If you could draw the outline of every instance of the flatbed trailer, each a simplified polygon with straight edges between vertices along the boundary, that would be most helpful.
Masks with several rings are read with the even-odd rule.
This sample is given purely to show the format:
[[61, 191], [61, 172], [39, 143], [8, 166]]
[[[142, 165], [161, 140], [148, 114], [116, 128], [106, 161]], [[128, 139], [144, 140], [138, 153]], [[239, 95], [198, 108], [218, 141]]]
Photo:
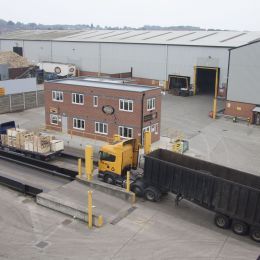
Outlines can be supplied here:
[[22, 149], [17, 149], [19, 148], [3, 145], [2, 145], [0, 141], [0, 149], [6, 151], [10, 151], [10, 152], [26, 156], [27, 157], [29, 157], [45, 161], [48, 161], [55, 158], [56, 157], [61, 155], [64, 150], [60, 150], [55, 152], [51, 152], [45, 153], [34, 152]]
[[158, 201], [163, 193], [170, 192], [176, 194], [176, 203], [178, 204], [181, 199], [185, 199], [200, 206], [216, 213], [215, 218], [215, 224], [221, 228], [227, 228], [231, 227], [235, 234], [244, 235], [249, 234], [253, 240], [260, 242], [260, 176], [254, 175], [216, 164], [162, 149], [158, 149], [145, 156], [144, 170], [143, 177], [132, 184], [132, 189], [138, 195], [142, 195], [147, 199], [151, 201]]

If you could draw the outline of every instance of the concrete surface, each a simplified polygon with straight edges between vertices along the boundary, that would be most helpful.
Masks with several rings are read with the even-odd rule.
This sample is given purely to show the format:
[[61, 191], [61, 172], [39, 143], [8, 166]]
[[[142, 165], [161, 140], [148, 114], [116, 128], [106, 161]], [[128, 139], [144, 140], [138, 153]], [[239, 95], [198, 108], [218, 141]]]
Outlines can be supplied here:
[[93, 191], [93, 208], [94, 222], [97, 223], [97, 217], [101, 215], [103, 216], [104, 223], [108, 223], [112, 221], [122, 212], [128, 211], [128, 209], [132, 207], [130, 203], [115, 196], [114, 195], [102, 192], [96, 189], [95, 190], [77, 181], [73, 181], [68, 184], [46, 193], [44, 192], [38, 195], [36, 200], [38, 204], [75, 217], [84, 221], [87, 222], [88, 210], [87, 211], [88, 203], [88, 191], [91, 190]]
[[123, 200], [127, 201], [132, 204], [135, 202], [135, 194], [132, 192], [127, 192], [126, 189], [124, 189], [115, 185], [108, 184], [98, 179], [97, 176], [98, 171], [94, 172], [94, 176], [93, 180], [89, 181], [87, 179], [85, 175], [79, 176], [76, 177], [77, 181], [78, 181], [84, 184], [90, 188], [94, 189], [96, 191], [100, 191], [103, 193], [114, 196]]
[[0, 259], [17, 259], [21, 260], [34, 259], [133, 259], [162, 259], [185, 260], [255, 260], [260, 253], [259, 246], [247, 237], [239, 237], [228, 230], [221, 230], [213, 225], [213, 214], [184, 201], [176, 209], [171, 196], [158, 204], [140, 200], [137, 204], [137, 209], [114, 225], [108, 224], [102, 228], [89, 230], [85, 223], [35, 204], [34, 200], [1, 186], [0, 191], [0, 213], [0, 227], [1, 231], [0, 242]]
[[59, 187], [70, 182], [69, 180], [51, 175], [40, 171], [12, 163], [2, 159], [0, 159], [0, 175], [4, 177], [10, 178], [10, 179], [18, 181], [45, 191], [49, 191], [51, 190]]

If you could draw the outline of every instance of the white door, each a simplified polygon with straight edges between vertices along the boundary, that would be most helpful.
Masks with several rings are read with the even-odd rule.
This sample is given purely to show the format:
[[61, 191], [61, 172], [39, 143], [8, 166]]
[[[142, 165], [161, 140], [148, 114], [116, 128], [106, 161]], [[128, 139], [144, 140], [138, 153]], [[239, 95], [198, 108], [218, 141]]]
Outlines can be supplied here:
[[68, 120], [67, 116], [62, 116], [62, 131], [63, 133], [67, 133], [68, 131]]

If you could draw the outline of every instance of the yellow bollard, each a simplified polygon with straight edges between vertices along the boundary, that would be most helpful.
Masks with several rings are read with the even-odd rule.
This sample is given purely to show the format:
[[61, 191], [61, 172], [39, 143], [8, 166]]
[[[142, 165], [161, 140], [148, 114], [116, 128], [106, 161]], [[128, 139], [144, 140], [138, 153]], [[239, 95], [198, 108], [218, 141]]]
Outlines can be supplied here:
[[148, 131], [144, 133], [144, 154], [149, 154], [151, 151], [151, 132], [148, 132]]
[[113, 136], [113, 141], [115, 142], [119, 142], [121, 139], [120, 135], [116, 134]]
[[89, 182], [90, 181], [91, 181], [93, 177], [93, 151], [93, 147], [89, 145], [88, 144], [85, 148], [85, 170], [86, 176]]
[[216, 96], [213, 100], [213, 113], [212, 118], [215, 119], [216, 119], [216, 115], [217, 105], [217, 99]]
[[127, 192], [130, 192], [130, 171], [127, 171], [127, 175], [126, 184], [126, 188]]
[[92, 228], [93, 213], [92, 212], [92, 191], [88, 191], [88, 227], [91, 228]]
[[81, 179], [82, 176], [82, 160], [80, 159], [78, 159], [78, 174]]
[[103, 216], [101, 215], [98, 216], [98, 221], [97, 225], [98, 227], [102, 227], [103, 223]]

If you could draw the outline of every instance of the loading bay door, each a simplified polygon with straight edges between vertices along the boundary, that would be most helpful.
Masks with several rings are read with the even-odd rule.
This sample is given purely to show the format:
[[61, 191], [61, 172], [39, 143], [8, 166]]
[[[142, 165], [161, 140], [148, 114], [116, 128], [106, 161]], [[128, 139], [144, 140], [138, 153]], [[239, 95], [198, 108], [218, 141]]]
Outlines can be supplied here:
[[216, 97], [217, 95], [219, 84], [220, 68], [214, 67], [209, 67], [195, 66], [194, 69], [194, 92], [197, 94], [212, 94]]

